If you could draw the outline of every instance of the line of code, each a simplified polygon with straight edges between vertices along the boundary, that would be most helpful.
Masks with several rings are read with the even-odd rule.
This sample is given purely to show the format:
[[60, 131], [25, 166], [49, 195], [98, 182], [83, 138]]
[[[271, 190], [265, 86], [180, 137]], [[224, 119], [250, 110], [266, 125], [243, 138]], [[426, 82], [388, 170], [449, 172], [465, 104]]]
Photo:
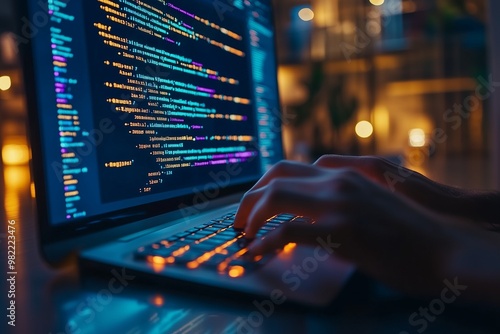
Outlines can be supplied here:
[[72, 37], [60, 28], [61, 24], [74, 21], [74, 16], [65, 13], [67, 5], [64, 1], [49, 0], [48, 5], [51, 24], [50, 29], [52, 63], [54, 78], [54, 87], [56, 99], [55, 104], [57, 112], [57, 120], [60, 145], [60, 152], [62, 164], [61, 170], [65, 204], [65, 219], [74, 219], [86, 216], [87, 212], [78, 205], [81, 200], [80, 185], [81, 176], [89, 171], [88, 166], [82, 164], [81, 158], [76, 151], [85, 146], [83, 141], [86, 135], [85, 131], [80, 127], [80, 112], [73, 103], [74, 97], [71, 90], [79, 83], [72, 75], [72, 70], [78, 65], [73, 62], [74, 54], [72, 46], [75, 42]]
[[248, 170], [259, 170], [257, 143], [257, 122], [253, 110], [252, 67], [250, 61], [248, 28], [246, 22], [229, 15], [222, 20], [206, 1], [118, 0], [92, 0], [95, 4], [92, 27], [88, 27], [88, 44], [94, 46], [90, 51], [92, 87], [95, 101], [94, 116], [96, 120], [111, 114], [117, 128], [113, 134], [105, 138], [97, 153], [100, 171], [101, 197], [104, 202], [179, 189], [190, 185], [202, 184], [208, 180], [208, 172], [220, 170], [230, 164], [247, 164]]

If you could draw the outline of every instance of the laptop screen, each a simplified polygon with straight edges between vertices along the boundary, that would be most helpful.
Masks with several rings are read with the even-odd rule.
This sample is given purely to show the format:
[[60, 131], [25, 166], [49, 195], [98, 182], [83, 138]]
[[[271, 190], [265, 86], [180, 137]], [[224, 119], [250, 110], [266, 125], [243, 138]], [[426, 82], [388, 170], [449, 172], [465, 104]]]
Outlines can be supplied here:
[[218, 188], [227, 188], [255, 181], [272, 165], [282, 158], [281, 125], [277, 90], [273, 24], [270, 1], [220, 0], [29, 0], [29, 15], [32, 31], [31, 47], [33, 54], [37, 120], [41, 163], [45, 193], [46, 215], [49, 226], [81, 226], [125, 209], [169, 201], [199, 193], [208, 195], [218, 194]]

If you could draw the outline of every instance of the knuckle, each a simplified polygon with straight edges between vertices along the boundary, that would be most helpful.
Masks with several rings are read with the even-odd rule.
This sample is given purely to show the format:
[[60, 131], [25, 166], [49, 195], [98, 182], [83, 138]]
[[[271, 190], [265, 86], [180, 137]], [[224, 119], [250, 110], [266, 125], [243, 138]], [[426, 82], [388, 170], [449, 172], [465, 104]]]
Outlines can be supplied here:
[[306, 166], [305, 164], [294, 161], [293, 161], [284, 160], [279, 162], [274, 166], [273, 171], [275, 176], [285, 175], [289, 174], [293, 174], [295, 173]]
[[272, 179], [269, 183], [268, 186], [271, 191], [275, 191], [280, 185], [281, 181], [280, 183], [279, 179], [275, 178], [276, 179]]
[[331, 156], [327, 155], [325, 155], [321, 156], [319, 159], [318, 158], [314, 164], [315, 165], [322, 165], [329, 164], [327, 163], [331, 160]]
[[378, 173], [383, 171], [387, 165], [387, 161], [384, 159], [379, 157], [373, 156], [368, 156], [366, 157], [362, 157], [362, 160], [363, 164], [368, 170], [373, 171]]
[[340, 172], [341, 179], [342, 181], [347, 182], [352, 182], [352, 180], [355, 180], [361, 177], [361, 174], [357, 171], [353, 169], [345, 169]]
[[352, 191], [357, 186], [358, 180], [362, 177], [359, 172], [351, 169], [345, 169], [339, 172], [337, 177], [333, 178], [330, 182], [330, 186], [333, 190], [345, 193]]
[[254, 193], [254, 192], [250, 190], [246, 192], [243, 196], [241, 200], [242, 203], [246, 203], [246, 202], [250, 201], [251, 198]]
[[292, 162], [284, 160], [279, 162], [275, 165], [274, 169], [278, 171], [287, 170], [292, 164]]
[[285, 194], [286, 190], [285, 192], [283, 185], [285, 180], [278, 179], [274, 179], [270, 182], [268, 190], [266, 193], [267, 200], [271, 202], [274, 202], [281, 199]]
[[249, 192], [247, 192], [242, 196], [241, 201], [241, 202], [245, 202], [248, 201], [249, 196]]

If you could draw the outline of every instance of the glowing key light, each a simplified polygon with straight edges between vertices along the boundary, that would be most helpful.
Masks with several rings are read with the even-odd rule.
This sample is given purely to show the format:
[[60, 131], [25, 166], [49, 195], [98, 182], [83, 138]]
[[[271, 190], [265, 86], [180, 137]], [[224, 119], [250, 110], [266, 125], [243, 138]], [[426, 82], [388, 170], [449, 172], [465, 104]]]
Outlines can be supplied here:
[[419, 148], [420, 147], [424, 147], [426, 143], [426, 136], [424, 130], [419, 128], [417, 128], [409, 131], [409, 143], [411, 147]]
[[232, 278], [238, 278], [244, 275], [245, 271], [245, 268], [241, 266], [233, 266], [229, 268], [228, 275]]
[[375, 6], [380, 6], [384, 4], [385, 0], [370, 0], [370, 3]]
[[161, 307], [165, 304], [165, 300], [164, 300], [163, 296], [159, 295], [154, 295], [156, 296], [152, 297], [150, 301], [154, 306]]
[[356, 134], [361, 138], [367, 138], [371, 137], [374, 131], [373, 125], [370, 122], [366, 121], [361, 121], [356, 125], [355, 130]]
[[299, 18], [303, 21], [307, 22], [313, 20], [315, 16], [315, 15], [312, 9], [308, 8], [302, 8], [298, 13]]
[[288, 253], [290, 253], [296, 248], [297, 244], [295, 243], [290, 243], [288, 244], [283, 248], [283, 252]]
[[0, 90], [5, 91], [9, 90], [11, 88], [12, 84], [11, 78], [8, 76], [1, 76], [0, 79]]

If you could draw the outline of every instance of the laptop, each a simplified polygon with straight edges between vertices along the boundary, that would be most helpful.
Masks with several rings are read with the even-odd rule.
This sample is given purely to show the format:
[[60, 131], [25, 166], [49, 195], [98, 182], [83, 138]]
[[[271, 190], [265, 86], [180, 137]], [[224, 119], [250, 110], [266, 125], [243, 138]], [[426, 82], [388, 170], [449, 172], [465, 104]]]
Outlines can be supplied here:
[[[55, 267], [76, 256], [84, 272], [90, 269], [118, 273], [123, 277], [139, 277], [144, 280], [217, 291], [227, 291], [269, 299], [276, 303], [286, 301], [316, 306], [329, 305], [353, 273], [353, 266], [336, 258], [328, 242], [319, 242], [316, 247], [290, 244], [276, 254], [250, 259], [244, 257], [247, 245], [243, 235], [232, 228], [239, 201], [244, 193], [272, 166], [284, 158], [281, 135], [282, 126], [277, 83], [272, 1], [216, 0], [21, 0], [22, 26], [17, 38], [24, 54], [30, 122], [40, 241], [43, 257]], [[283, 213], [270, 218], [257, 236], [262, 238], [293, 219], [310, 223], [307, 218]]]

